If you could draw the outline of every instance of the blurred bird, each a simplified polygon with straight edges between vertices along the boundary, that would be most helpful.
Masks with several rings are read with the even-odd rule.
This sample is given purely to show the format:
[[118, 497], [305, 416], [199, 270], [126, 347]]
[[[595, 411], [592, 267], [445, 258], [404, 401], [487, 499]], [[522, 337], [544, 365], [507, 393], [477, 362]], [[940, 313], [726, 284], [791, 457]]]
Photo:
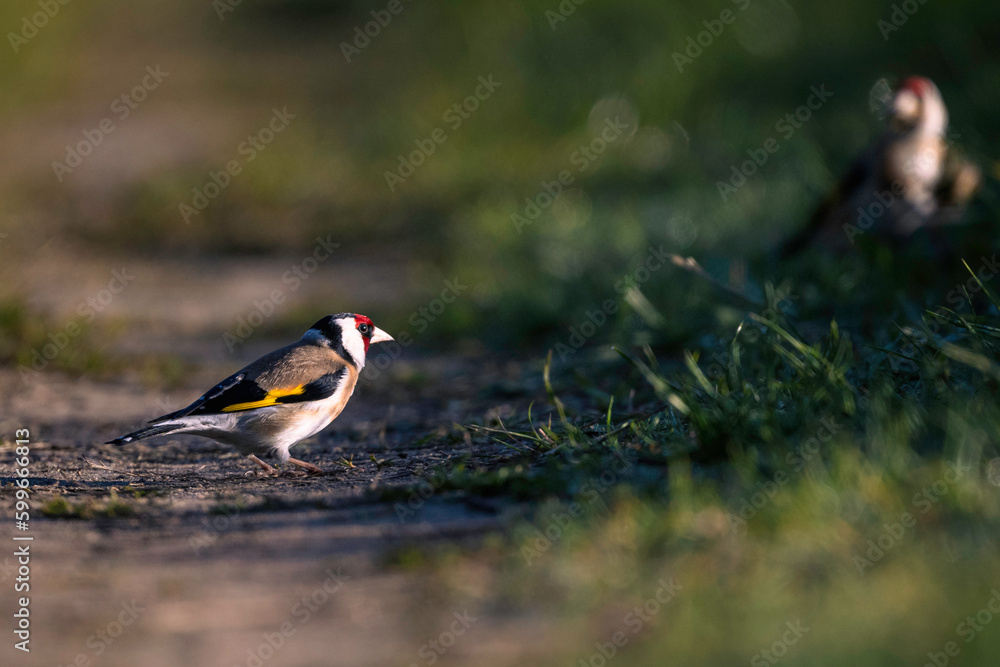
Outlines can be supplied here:
[[210, 438], [234, 447], [271, 475], [274, 468], [256, 456], [271, 453], [282, 463], [289, 462], [312, 473], [322, 472], [316, 466], [289, 456], [290, 446], [322, 430], [340, 414], [353, 392], [371, 344], [394, 340], [390, 335], [376, 327], [368, 317], [359, 314], [342, 313], [325, 317], [312, 326], [297, 342], [266, 355], [221, 382], [187, 407], [152, 420], [149, 426], [106, 443], [123, 445], [154, 436], [186, 433]]
[[964, 211], [965, 206], [977, 189], [981, 178], [979, 169], [960, 155], [946, 140], [948, 111], [937, 88], [928, 78], [914, 76], [904, 80], [890, 96], [886, 108], [886, 125], [877, 141], [854, 162], [838, 186], [820, 205], [805, 228], [783, 246], [782, 255], [786, 257], [814, 244], [835, 252], [843, 252], [852, 246], [859, 235], [870, 234], [892, 245], [899, 245], [920, 228], [931, 229], [957, 221]]

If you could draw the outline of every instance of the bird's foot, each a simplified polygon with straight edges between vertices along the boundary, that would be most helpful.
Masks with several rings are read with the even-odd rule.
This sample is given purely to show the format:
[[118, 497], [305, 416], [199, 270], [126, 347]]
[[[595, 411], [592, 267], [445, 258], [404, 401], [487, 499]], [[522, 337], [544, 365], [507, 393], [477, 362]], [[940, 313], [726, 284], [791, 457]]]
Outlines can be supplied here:
[[319, 475], [323, 473], [322, 469], [310, 463], [293, 458], [289, 458], [287, 462], [305, 470], [308, 474], [315, 475]]
[[262, 470], [264, 475], [271, 476], [277, 475], [278, 472], [276, 468], [258, 458], [256, 455], [251, 454], [248, 458], [255, 463], [259, 465]]

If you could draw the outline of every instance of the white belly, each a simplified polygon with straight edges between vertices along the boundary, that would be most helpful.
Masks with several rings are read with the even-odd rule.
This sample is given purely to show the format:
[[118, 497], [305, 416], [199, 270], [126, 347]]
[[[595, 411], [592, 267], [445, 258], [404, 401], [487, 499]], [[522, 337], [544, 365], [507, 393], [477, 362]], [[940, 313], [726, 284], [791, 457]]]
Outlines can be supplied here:
[[321, 431], [340, 414], [354, 390], [354, 383], [347, 383], [327, 399], [308, 403], [289, 403], [242, 412], [184, 418], [180, 420], [189, 426], [183, 432], [200, 435], [231, 445], [245, 455], [255, 454], [260, 455], [271, 453], [284, 463], [289, 457], [289, 449], [295, 444]]

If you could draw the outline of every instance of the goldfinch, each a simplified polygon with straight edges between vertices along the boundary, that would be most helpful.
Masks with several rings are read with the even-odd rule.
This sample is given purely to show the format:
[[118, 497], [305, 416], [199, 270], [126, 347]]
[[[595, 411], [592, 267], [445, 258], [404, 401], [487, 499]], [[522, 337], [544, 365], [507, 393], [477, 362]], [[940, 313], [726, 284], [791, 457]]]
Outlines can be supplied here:
[[394, 340], [391, 336], [377, 327], [365, 315], [341, 313], [319, 319], [297, 342], [266, 355], [219, 383], [186, 408], [151, 420], [150, 426], [112, 440], [108, 444], [123, 445], [155, 436], [170, 434], [191, 434], [210, 438], [234, 447], [271, 475], [276, 470], [257, 456], [271, 453], [281, 462], [289, 462], [312, 473], [322, 472], [315, 465], [290, 457], [289, 450], [294, 444], [319, 432], [339, 415], [352, 395], [371, 344]]
[[959, 156], [945, 138], [948, 125], [948, 112], [938, 89], [928, 78], [914, 76], [904, 79], [888, 100], [885, 127], [879, 139], [854, 162], [837, 188], [821, 203], [805, 229], [784, 245], [781, 255], [789, 256], [809, 245], [816, 244], [830, 251], [841, 252], [850, 248], [858, 236], [869, 234], [893, 244], [902, 243], [921, 227], [930, 229], [956, 221], [979, 184], [979, 169]]

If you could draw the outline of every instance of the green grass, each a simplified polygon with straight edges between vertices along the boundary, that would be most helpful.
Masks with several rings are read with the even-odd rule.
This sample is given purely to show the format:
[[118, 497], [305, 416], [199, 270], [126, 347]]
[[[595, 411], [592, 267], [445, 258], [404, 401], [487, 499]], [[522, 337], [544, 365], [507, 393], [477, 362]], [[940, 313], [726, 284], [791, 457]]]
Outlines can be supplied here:
[[[63, 496], [56, 496], [45, 503], [40, 510], [42, 514], [50, 518], [67, 519], [83, 519], [88, 520], [100, 517], [111, 518], [118, 518], [131, 516], [136, 509], [133, 505], [120, 498], [116, 491], [112, 490], [106, 499], [88, 498], [78, 503], [72, 503]], [[136, 493], [135, 498], [141, 497]]]
[[0, 300], [0, 361], [21, 370], [28, 378], [36, 372], [55, 369], [78, 375], [98, 373], [109, 368], [112, 362], [97, 346], [90, 327], [80, 318], [73, 318], [66, 322], [57, 322], [33, 312], [19, 299]]
[[148, 386], [163, 388], [174, 388], [182, 385], [192, 369], [192, 364], [169, 354], [136, 354], [124, 356], [108, 352], [120, 330], [121, 323], [114, 322], [99, 327], [89, 324], [84, 317], [72, 317], [63, 321], [33, 311], [20, 298], [0, 299], [0, 363], [10, 367], [28, 382], [41, 373], [61, 372], [73, 377], [87, 376], [92, 379], [106, 379], [131, 373]]
[[[494, 539], [473, 550], [401, 551], [395, 565], [433, 570], [436, 584], [458, 596], [471, 588], [484, 591], [489, 605], [548, 611], [558, 620], [562, 643], [553, 647], [553, 664], [578, 664], [620, 630], [626, 639], [615, 664], [767, 664], [763, 652], [782, 639], [788, 621], [810, 628], [794, 646], [778, 647], [791, 663], [826, 665], [920, 665], [955, 640], [965, 664], [989, 664], [1000, 645], [1000, 630], [986, 623], [978, 632], [960, 624], [986, 606], [1000, 579], [1000, 409], [996, 402], [1000, 353], [995, 315], [941, 324], [929, 312], [900, 328], [886, 320], [874, 334], [889, 341], [876, 348], [832, 322], [823, 336], [808, 344], [795, 330], [805, 324], [777, 308], [766, 318], [749, 312], [742, 323], [710, 345], [687, 353], [683, 363], [662, 360], [649, 347], [601, 369], [607, 399], [584, 395], [574, 376], [545, 368], [549, 417], [523, 415], [492, 424], [469, 425], [474, 437], [506, 441], [515, 459], [497, 470], [467, 470], [463, 464], [437, 477], [441, 489], [530, 500], [504, 539]], [[628, 611], [652, 598], [665, 576], [682, 588], [641, 624]], [[624, 389], [634, 390], [635, 415], [624, 414]], [[489, 582], [476, 582], [487, 565]]]

